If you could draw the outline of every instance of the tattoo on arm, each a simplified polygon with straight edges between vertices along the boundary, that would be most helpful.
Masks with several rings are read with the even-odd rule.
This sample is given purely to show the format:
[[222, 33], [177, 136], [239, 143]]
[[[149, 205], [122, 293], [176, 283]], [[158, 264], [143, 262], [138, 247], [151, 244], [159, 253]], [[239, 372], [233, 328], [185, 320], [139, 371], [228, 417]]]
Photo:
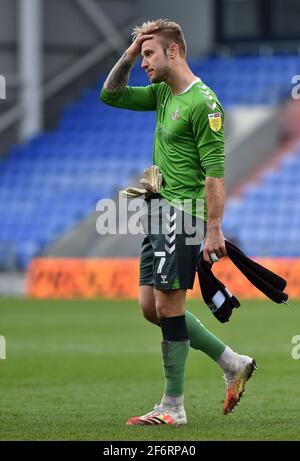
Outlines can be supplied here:
[[129, 77], [130, 72], [133, 64], [133, 62], [130, 62], [127, 58], [127, 54], [126, 51], [112, 69], [107, 78], [104, 84], [104, 89], [108, 92], [112, 93], [117, 92], [122, 90], [126, 87]]

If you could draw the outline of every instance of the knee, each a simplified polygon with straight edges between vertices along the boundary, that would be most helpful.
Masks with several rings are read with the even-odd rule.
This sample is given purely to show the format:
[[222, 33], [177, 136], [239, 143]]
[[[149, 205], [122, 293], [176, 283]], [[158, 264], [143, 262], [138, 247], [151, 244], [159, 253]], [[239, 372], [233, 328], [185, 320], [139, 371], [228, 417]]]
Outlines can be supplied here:
[[172, 307], [168, 305], [168, 304], [165, 300], [157, 299], [155, 303], [155, 306], [158, 318], [165, 318], [174, 315], [172, 311]]
[[184, 315], [185, 307], [184, 309], [185, 301], [185, 291], [181, 290], [177, 290], [171, 291], [157, 291], [155, 294], [155, 306], [158, 318], [164, 318]]
[[144, 301], [140, 301], [139, 305], [140, 305], [141, 312], [144, 318], [150, 322], [155, 324], [159, 325], [159, 321], [155, 310], [155, 306], [146, 302]]

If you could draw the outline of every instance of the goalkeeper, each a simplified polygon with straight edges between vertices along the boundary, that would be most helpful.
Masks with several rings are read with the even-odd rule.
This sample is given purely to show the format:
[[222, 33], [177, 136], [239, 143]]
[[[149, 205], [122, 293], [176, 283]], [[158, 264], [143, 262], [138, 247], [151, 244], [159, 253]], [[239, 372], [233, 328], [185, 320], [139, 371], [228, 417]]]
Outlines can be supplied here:
[[[239, 401], [244, 391], [245, 385], [254, 370], [255, 362], [251, 357], [240, 355], [233, 351], [206, 329], [202, 323], [191, 313], [185, 310], [186, 290], [193, 287], [200, 242], [205, 236], [204, 249], [204, 259], [211, 264], [227, 254], [221, 227], [224, 204], [224, 113], [215, 93], [192, 72], [186, 61], [186, 43], [180, 26], [172, 21], [159, 19], [135, 28], [133, 42], [110, 72], [101, 91], [101, 100], [105, 103], [118, 108], [142, 111], [156, 111], [156, 127], [153, 150], [153, 167], [146, 171], [142, 191], [131, 187], [122, 193], [128, 196], [134, 196], [146, 193], [141, 219], [146, 235], [142, 245], [140, 264], [140, 283], [139, 304], [146, 319], [160, 326], [162, 331], [162, 355], [165, 385], [161, 402], [151, 411], [141, 416], [132, 417], [127, 421], [128, 425], [186, 424], [187, 419], [184, 407], [184, 375], [189, 346], [204, 352], [219, 364], [223, 371], [227, 387], [227, 392], [223, 407], [223, 414], [229, 413]], [[131, 69], [135, 61], [141, 54], [142, 66], [152, 83], [144, 87], [131, 87], [127, 85]], [[185, 225], [187, 215], [192, 217], [192, 228]], [[187, 198], [193, 202], [188, 211], [184, 204]], [[194, 238], [192, 244], [186, 242], [192, 234]], [[158, 224], [154, 229], [151, 222]], [[196, 227], [195, 236], [192, 230]]]

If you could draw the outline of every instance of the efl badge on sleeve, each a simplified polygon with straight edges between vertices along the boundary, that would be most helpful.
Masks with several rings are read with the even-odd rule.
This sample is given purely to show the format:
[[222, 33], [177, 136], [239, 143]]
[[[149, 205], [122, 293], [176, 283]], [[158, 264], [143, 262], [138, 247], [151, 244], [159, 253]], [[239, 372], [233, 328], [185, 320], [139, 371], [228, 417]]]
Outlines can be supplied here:
[[217, 132], [222, 128], [222, 121], [221, 114], [220, 112], [216, 112], [218, 113], [208, 114], [209, 124], [212, 131]]

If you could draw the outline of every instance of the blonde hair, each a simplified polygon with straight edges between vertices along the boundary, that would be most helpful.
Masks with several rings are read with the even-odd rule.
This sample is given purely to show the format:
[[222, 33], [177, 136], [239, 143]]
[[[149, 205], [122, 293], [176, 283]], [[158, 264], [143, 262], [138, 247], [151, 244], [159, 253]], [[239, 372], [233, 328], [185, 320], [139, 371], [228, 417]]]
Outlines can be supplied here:
[[178, 44], [180, 53], [181, 56], [186, 57], [187, 48], [184, 36], [180, 25], [174, 22], [167, 19], [159, 19], [145, 22], [140, 26], [135, 26], [132, 33], [133, 37], [133, 41], [139, 34], [145, 35], [150, 34], [159, 34], [162, 39], [164, 48], [168, 48], [172, 42]]

